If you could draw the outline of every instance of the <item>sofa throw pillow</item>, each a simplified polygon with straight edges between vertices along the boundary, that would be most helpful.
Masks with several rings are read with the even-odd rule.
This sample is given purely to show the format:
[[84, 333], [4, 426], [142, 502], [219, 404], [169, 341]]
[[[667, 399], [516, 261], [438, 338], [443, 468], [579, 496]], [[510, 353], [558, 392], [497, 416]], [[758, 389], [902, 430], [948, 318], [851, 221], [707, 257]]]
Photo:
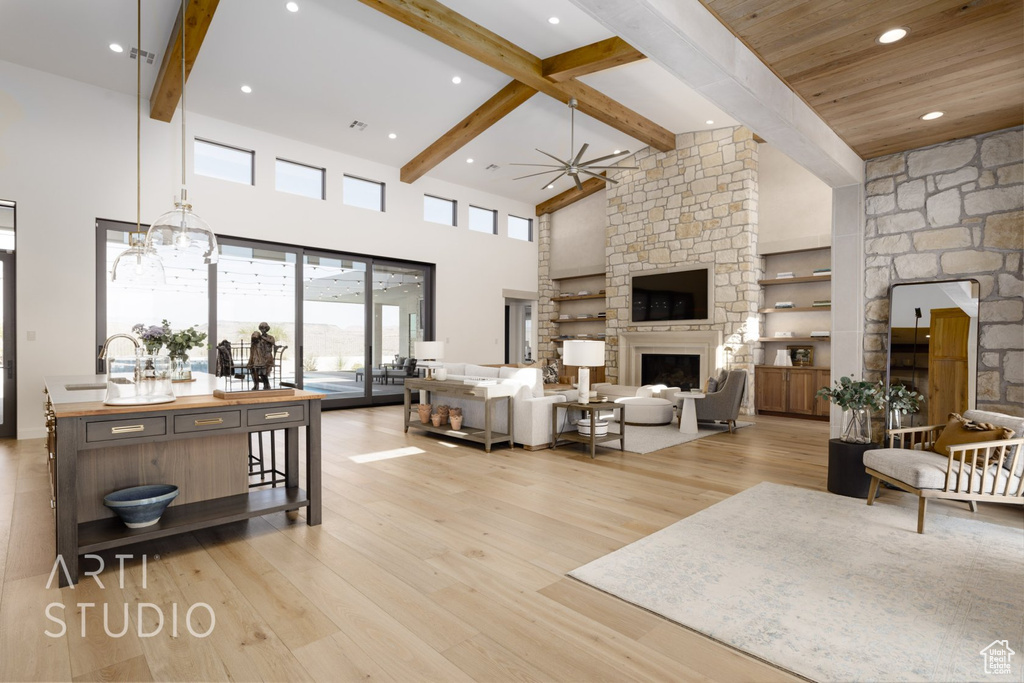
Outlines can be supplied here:
[[706, 382], [705, 389], [704, 393], [715, 393], [718, 389], [718, 381], [716, 377], [709, 377]]
[[716, 376], [717, 386], [718, 391], [723, 387], [726, 382], [728, 374], [726, 369], [722, 367], [718, 372]]
[[556, 365], [545, 365], [543, 368], [543, 382], [546, 384], [557, 384], [559, 379]]
[[[994, 441], [1012, 438], [1014, 434], [1013, 430], [982, 422], [977, 422], [967, 419], [956, 413], [949, 413], [949, 421], [933, 445], [933, 450], [940, 455], [948, 456], [948, 447], [954, 445]], [[984, 464], [979, 460], [978, 464]], [[967, 457], [971, 457], [969, 453]]]

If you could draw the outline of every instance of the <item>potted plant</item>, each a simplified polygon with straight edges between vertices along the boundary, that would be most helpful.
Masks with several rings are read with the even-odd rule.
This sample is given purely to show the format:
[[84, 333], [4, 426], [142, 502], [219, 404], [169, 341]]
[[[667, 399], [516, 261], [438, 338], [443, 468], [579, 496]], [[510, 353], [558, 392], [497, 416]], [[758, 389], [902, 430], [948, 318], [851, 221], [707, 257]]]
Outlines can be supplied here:
[[886, 399], [889, 417], [889, 429], [899, 429], [901, 425], [901, 415], [917, 413], [920, 409], [923, 397], [920, 393], [909, 390], [904, 384], [891, 384], [888, 389]]
[[[193, 325], [189, 328], [169, 333], [165, 338], [164, 342], [168, 349], [172, 362], [172, 380], [184, 381], [191, 380], [191, 370], [188, 364], [188, 352], [193, 348], [202, 347], [203, 343], [207, 337], [207, 333], [197, 331]], [[169, 322], [165, 319], [163, 323], [164, 327], [169, 330]]]
[[844, 376], [837, 380], [833, 388], [823, 387], [816, 392], [816, 397], [826, 399], [843, 409], [843, 419], [840, 439], [845, 442], [862, 444], [871, 443], [871, 432], [870, 409], [879, 410], [885, 405], [885, 399], [880, 383], [874, 383], [863, 380], [854, 380], [852, 376], [848, 377]]

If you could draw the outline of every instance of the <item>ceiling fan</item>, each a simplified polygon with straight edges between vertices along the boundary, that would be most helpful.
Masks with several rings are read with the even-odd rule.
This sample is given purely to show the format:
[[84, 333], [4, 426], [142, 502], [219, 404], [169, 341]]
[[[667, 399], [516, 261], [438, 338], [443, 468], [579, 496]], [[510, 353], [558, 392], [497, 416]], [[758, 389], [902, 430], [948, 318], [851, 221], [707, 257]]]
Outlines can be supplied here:
[[552, 169], [518, 177], [515, 180], [555, 173], [559, 174], [552, 179], [547, 181], [541, 189], [546, 189], [562, 177], [567, 175], [573, 179], [578, 190], [584, 190], [579, 174], [584, 174], [606, 182], [619, 183], [614, 179], [594, 171], [616, 169], [636, 171], [637, 167], [625, 167], [614, 165], [594, 165], [600, 162], [631, 154], [628, 150], [582, 161], [583, 156], [589, 145], [585, 142], [574, 156], [574, 114], [578, 104], [576, 98], [570, 98], [568, 105], [571, 111], [570, 130], [570, 150], [568, 159], [564, 161], [552, 154], [537, 149], [535, 150], [559, 163], [555, 164], [523, 163], [512, 163], [511, 165], [542, 167]]

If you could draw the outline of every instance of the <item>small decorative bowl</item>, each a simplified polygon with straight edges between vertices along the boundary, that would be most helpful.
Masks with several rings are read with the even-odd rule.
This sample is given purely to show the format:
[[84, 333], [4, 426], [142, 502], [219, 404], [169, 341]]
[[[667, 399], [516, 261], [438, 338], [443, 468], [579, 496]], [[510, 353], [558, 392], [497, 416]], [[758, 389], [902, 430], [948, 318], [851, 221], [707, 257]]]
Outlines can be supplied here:
[[128, 488], [115, 491], [104, 497], [104, 504], [115, 512], [128, 528], [140, 528], [150, 526], [158, 522], [167, 506], [178, 496], [179, 490], [177, 486], [164, 484], [154, 484]]

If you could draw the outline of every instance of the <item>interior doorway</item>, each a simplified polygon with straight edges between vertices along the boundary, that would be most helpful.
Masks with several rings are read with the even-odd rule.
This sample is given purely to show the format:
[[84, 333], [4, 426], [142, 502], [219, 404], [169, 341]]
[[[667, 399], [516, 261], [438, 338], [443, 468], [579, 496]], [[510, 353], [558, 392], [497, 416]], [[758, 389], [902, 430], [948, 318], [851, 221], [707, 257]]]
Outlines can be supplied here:
[[536, 346], [536, 326], [534, 316], [536, 308], [536, 300], [505, 298], [505, 364], [532, 364], [534, 360], [534, 350]]

